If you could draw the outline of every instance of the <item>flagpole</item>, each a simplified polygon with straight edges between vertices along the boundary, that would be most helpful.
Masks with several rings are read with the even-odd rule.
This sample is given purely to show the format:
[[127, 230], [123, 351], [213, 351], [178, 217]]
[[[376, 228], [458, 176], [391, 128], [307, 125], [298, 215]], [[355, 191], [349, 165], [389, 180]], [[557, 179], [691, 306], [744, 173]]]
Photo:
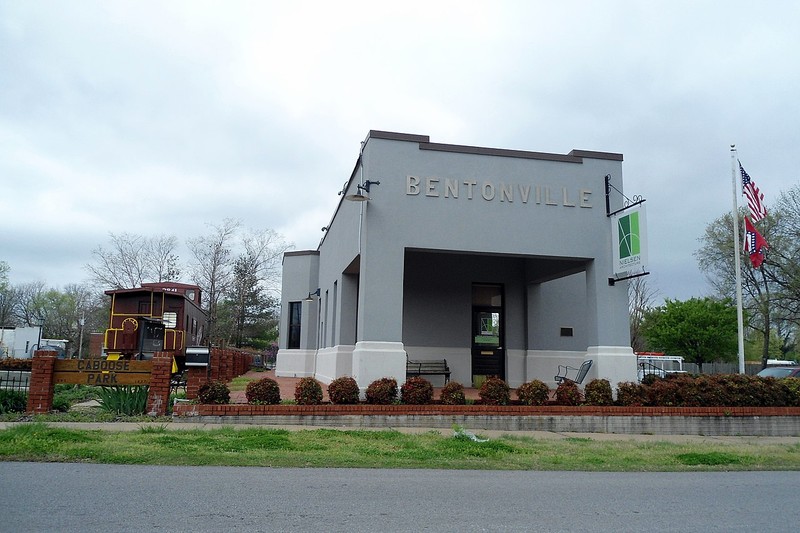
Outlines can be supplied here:
[[737, 179], [736, 164], [737, 158], [735, 145], [731, 144], [731, 151], [732, 184], [733, 198], [733, 211], [732, 216], [734, 228], [735, 281], [736, 287], [737, 311], [738, 345], [738, 352], [739, 374], [745, 374], [744, 349], [743, 316], [742, 295], [741, 264], [739, 241]]

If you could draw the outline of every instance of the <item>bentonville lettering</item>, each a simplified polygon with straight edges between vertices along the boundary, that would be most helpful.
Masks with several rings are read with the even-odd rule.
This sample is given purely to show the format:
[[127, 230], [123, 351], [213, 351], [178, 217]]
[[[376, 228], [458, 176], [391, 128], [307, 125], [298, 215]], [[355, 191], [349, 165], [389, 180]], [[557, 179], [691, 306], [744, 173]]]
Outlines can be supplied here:
[[491, 202], [496, 200], [503, 203], [510, 203], [519, 202], [523, 204], [588, 208], [592, 208], [591, 198], [592, 190], [583, 188], [574, 191], [566, 187], [554, 187], [528, 184], [481, 181], [475, 179], [465, 180], [435, 177], [423, 177], [408, 175], [406, 179], [406, 196], [422, 196], [457, 200], [462, 197], [469, 201], [478, 198]]

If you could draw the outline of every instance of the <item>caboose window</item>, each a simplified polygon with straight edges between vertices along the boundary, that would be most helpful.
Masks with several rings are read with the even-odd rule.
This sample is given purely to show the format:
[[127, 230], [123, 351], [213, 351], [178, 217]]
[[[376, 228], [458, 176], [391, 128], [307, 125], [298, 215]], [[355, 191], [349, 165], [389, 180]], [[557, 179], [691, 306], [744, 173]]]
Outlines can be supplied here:
[[301, 302], [289, 302], [289, 323], [287, 345], [287, 349], [300, 349], [301, 324], [301, 309], [302, 307]]
[[165, 328], [170, 329], [175, 329], [177, 326], [177, 312], [164, 312], [162, 318]]
[[149, 315], [150, 313], [150, 302], [140, 301], [138, 305], [138, 314], [143, 315]]

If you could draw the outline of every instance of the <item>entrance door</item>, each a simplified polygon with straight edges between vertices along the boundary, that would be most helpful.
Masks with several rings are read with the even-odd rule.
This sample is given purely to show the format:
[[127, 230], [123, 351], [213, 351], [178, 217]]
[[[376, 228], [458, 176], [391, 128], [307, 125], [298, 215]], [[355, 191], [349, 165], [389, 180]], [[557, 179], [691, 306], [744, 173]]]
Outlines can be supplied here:
[[504, 330], [503, 323], [503, 288], [499, 285], [481, 285], [475, 284], [473, 289], [472, 326], [471, 330], [473, 386], [478, 387], [486, 378], [493, 375], [505, 380]]

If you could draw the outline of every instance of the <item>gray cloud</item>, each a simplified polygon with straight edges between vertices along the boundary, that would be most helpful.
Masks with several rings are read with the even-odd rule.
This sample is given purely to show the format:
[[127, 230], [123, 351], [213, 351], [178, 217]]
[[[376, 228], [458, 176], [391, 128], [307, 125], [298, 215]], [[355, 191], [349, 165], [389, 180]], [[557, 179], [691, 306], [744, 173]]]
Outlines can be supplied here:
[[714, 2], [405, 2], [401, 4], [273, 2], [87, 2], [0, 3], [0, 139], [1, 143], [0, 258], [10, 263], [12, 282], [43, 280], [54, 287], [83, 280], [92, 249], [107, 242], [108, 233], [174, 234], [182, 241], [203, 233], [206, 223], [236, 216], [252, 227], [272, 227], [302, 248], [315, 248], [339, 198], [335, 195], [352, 170], [360, 143], [370, 128], [428, 134], [432, 141], [561, 153], [576, 148], [624, 153], [625, 193], [647, 197], [652, 281], [663, 297], [685, 298], [709, 292], [692, 254], [706, 225], [732, 208], [729, 143], [737, 143], [741, 160], [770, 202], [799, 181], [790, 156], [800, 113], [796, 99], [800, 83], [800, 70], [793, 58], [800, 46], [800, 8], [794, 2], [728, 2], [723, 9]]

